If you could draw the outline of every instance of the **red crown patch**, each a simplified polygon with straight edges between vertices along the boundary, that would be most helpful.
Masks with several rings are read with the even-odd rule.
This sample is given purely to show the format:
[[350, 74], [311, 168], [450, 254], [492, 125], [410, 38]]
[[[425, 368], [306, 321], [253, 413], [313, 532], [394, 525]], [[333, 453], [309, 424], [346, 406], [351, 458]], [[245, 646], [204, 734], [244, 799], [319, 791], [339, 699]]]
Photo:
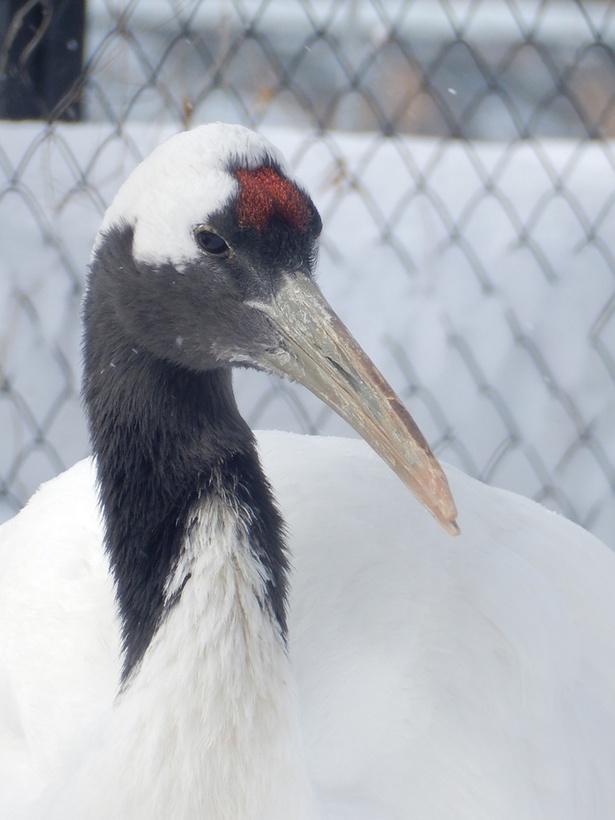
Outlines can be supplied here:
[[235, 175], [239, 183], [239, 193], [237, 209], [237, 220], [242, 227], [251, 227], [261, 231], [265, 229], [274, 215], [283, 220], [295, 229], [302, 229], [306, 227], [312, 215], [312, 208], [306, 195], [293, 183], [270, 166], [260, 166], [254, 169], [236, 169]]

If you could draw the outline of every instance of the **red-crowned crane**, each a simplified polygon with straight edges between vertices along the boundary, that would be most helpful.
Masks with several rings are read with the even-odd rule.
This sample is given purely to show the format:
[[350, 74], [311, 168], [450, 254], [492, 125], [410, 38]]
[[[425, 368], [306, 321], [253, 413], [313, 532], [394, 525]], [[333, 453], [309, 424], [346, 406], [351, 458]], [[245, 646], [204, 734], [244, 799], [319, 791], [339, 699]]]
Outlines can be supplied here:
[[[84, 306], [84, 394], [94, 455], [43, 487], [22, 512], [0, 529], [0, 816], [5, 820], [554, 820], [607, 820], [615, 815], [615, 556], [583, 530], [527, 500], [489, 488], [449, 470], [463, 535], [451, 540], [456, 514], [446, 479], [408, 414], [321, 296], [312, 276], [321, 222], [312, 201], [269, 142], [242, 127], [216, 124], [178, 135], [160, 147], [130, 175], [106, 215], [93, 250]], [[233, 366], [252, 366], [302, 382], [353, 424], [384, 462], [360, 442], [269, 433], [254, 437], [237, 410], [230, 381]], [[426, 515], [385, 463], [395, 471], [445, 528]]]

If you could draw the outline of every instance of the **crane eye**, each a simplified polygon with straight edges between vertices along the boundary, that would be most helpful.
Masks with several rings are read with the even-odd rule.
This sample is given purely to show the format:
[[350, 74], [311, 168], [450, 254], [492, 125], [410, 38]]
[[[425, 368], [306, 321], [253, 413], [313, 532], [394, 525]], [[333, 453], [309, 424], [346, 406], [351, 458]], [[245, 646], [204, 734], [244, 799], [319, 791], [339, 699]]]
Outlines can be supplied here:
[[225, 256], [230, 253], [230, 249], [228, 245], [220, 236], [205, 228], [199, 227], [194, 229], [194, 236], [196, 241], [200, 248], [210, 254], [218, 256]]

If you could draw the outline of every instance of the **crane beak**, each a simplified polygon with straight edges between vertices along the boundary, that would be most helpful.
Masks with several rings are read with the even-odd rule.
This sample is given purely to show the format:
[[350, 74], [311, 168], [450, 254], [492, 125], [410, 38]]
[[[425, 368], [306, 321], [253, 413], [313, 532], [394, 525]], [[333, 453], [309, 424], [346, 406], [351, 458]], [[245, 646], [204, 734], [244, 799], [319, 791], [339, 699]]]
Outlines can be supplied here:
[[282, 284], [271, 301], [250, 301], [248, 305], [265, 313], [282, 336], [280, 348], [259, 353], [255, 358], [255, 363], [280, 376], [288, 376], [304, 385], [346, 420], [383, 459], [449, 534], [458, 535], [457, 512], [445, 474], [416, 424], [392, 389], [329, 305], [311, 277], [301, 272], [284, 275]]

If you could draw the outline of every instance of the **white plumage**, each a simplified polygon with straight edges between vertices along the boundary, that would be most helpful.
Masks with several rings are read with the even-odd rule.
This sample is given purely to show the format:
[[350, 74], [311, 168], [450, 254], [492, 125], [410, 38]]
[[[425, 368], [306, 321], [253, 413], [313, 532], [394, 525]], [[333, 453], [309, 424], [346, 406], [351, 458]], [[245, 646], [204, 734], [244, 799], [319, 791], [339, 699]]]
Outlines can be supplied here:
[[[290, 635], [308, 773], [320, 806], [314, 817], [385, 820], [389, 818], [605, 820], [615, 812], [615, 556], [587, 532], [527, 500], [480, 484], [451, 468], [448, 472], [460, 512], [461, 537], [453, 540], [440, 531], [381, 462], [360, 442], [265, 433], [258, 437], [264, 465], [290, 530], [293, 559]], [[111, 584], [101, 546], [91, 463], [84, 461], [42, 488], [22, 513], [0, 530], [1, 669], [0, 734], [1, 817], [8, 817], [7, 800], [22, 805], [61, 773], [62, 758], [90, 721], [107, 714], [114, 697], [119, 669], [119, 641]]]
[[523, 498], [478, 484], [451, 467], [447, 472], [459, 512], [461, 536], [453, 540], [436, 525], [389, 470], [362, 442], [267, 433], [258, 434], [259, 454], [287, 525], [292, 564], [289, 617], [290, 664], [268, 613], [256, 595], [266, 579], [222, 495], [199, 504], [178, 564], [166, 583], [165, 596], [180, 599], [165, 615], [142, 659], [118, 693], [121, 670], [120, 625], [98, 507], [94, 464], [85, 460], [43, 487], [18, 516], [0, 528], [0, 818], [14, 819], [213, 820], [505, 820], [603, 820], [615, 816], [615, 555], [585, 531]]

